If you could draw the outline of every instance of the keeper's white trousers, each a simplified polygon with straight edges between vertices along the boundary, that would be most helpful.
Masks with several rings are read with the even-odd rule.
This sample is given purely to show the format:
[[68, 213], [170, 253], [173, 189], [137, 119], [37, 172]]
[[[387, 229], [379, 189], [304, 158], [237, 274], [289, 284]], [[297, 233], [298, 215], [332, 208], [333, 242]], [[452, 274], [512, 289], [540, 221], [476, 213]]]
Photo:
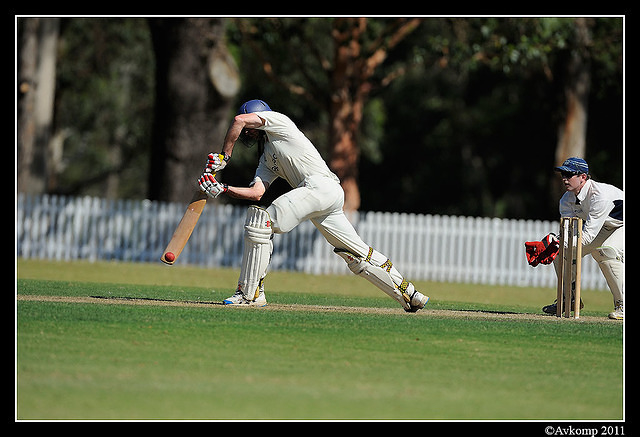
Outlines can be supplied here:
[[583, 246], [583, 256], [590, 254], [597, 262], [606, 280], [612, 294], [614, 302], [624, 301], [624, 245], [625, 241], [624, 226], [617, 228], [609, 228], [606, 224], [601, 230], [593, 241], [588, 245]]
[[[582, 251], [582, 257], [591, 254], [593, 258], [598, 264], [606, 280], [608, 286], [612, 294], [614, 302], [620, 301], [624, 301], [624, 251], [625, 241], [624, 226], [616, 228], [606, 226], [605, 224], [596, 237], [590, 244], [583, 246]], [[554, 266], [556, 270], [556, 274], [559, 274], [560, 265], [560, 261], [557, 257], [554, 261]]]

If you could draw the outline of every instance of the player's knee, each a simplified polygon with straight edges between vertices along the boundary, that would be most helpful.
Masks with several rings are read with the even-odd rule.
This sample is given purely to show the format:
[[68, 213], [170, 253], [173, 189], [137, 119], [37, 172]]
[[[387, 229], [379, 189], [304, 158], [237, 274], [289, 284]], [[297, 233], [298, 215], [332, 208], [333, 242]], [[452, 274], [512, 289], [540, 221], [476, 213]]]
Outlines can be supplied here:
[[269, 214], [271, 222], [271, 227], [274, 234], [280, 234], [288, 232], [292, 229], [283, 229], [281, 222], [282, 220], [278, 217], [283, 215], [278, 213], [278, 209], [272, 203], [266, 210]]
[[599, 263], [615, 260], [619, 261], [623, 261], [623, 254], [619, 250], [614, 247], [608, 246], [602, 246], [595, 249], [592, 253], [592, 257]]
[[346, 262], [348, 267], [353, 274], [360, 275], [366, 267], [364, 261], [347, 251], [340, 249], [335, 248], [334, 252], [342, 258]]
[[254, 243], [269, 244], [273, 234], [272, 223], [268, 211], [262, 208], [255, 206], [250, 206], [247, 211], [244, 229], [245, 238]]

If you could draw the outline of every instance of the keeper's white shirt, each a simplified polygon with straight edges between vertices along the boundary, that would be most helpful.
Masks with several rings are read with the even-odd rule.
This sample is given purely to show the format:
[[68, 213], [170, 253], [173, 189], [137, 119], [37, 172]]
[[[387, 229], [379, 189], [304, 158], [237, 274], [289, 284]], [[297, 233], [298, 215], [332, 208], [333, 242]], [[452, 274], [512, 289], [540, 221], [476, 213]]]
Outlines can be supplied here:
[[308, 177], [315, 176], [325, 176], [339, 183], [339, 179], [329, 168], [326, 163], [310, 140], [300, 131], [290, 118], [283, 114], [273, 111], [265, 111], [254, 113], [264, 120], [264, 125], [258, 128], [266, 132], [267, 140], [264, 147], [264, 151], [255, 174], [254, 183], [257, 178], [270, 184], [278, 177], [284, 178], [293, 188], [301, 186]]
[[560, 217], [578, 217], [584, 220], [583, 235], [583, 245], [589, 245], [596, 237], [604, 225], [612, 230], [623, 226], [622, 208], [624, 195], [623, 191], [612, 185], [595, 181], [588, 179], [577, 196], [571, 192], [566, 192], [560, 200], [559, 205]]

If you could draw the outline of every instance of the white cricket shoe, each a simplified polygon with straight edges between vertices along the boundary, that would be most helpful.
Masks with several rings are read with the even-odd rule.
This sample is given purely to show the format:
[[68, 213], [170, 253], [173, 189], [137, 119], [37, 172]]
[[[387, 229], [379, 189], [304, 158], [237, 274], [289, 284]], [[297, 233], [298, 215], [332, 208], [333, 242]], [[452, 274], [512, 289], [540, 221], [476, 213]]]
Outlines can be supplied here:
[[429, 300], [429, 297], [424, 295], [416, 290], [412, 293], [411, 298], [409, 303], [410, 307], [409, 309], [405, 308], [405, 312], [416, 312], [424, 308]]
[[223, 305], [246, 306], [263, 307], [267, 305], [265, 294], [262, 288], [259, 293], [258, 297], [251, 301], [245, 298], [244, 294], [240, 290], [236, 290], [233, 296], [232, 296], [222, 301]]
[[620, 300], [616, 301], [614, 307], [614, 311], [610, 313], [609, 313], [608, 317], [611, 319], [619, 320], [623, 320], [623, 302], [624, 301]]

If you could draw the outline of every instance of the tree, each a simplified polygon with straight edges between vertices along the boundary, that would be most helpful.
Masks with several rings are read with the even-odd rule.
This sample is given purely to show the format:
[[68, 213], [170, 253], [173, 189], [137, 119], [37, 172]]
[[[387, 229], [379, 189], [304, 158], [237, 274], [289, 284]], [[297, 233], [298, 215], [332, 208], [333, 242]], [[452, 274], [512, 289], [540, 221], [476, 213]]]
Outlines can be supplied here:
[[18, 159], [17, 163], [18, 177], [18, 190], [23, 192], [38, 193], [45, 192], [53, 183], [58, 154], [52, 149], [50, 141], [53, 125], [56, 67], [56, 49], [58, 40], [59, 18], [23, 18], [18, 20], [20, 40], [19, 62], [18, 111]]
[[[390, 50], [419, 25], [420, 19], [400, 19], [392, 21], [384, 28], [376, 32], [376, 37], [367, 42], [366, 34], [368, 23], [368, 18], [341, 18], [335, 20], [332, 31], [335, 52], [333, 69], [331, 73], [330, 106], [330, 141], [331, 147], [330, 166], [340, 179], [345, 193], [345, 212], [351, 212], [360, 209], [360, 194], [358, 184], [358, 173], [360, 150], [357, 139], [363, 117], [364, 107], [372, 89], [380, 85], [375, 79], [374, 73], [388, 56]], [[396, 73], [383, 79], [386, 86], [392, 77], [397, 77]]]
[[[334, 19], [260, 19], [256, 20], [236, 19], [235, 23], [243, 38], [242, 43], [248, 42], [265, 76], [278, 86], [295, 95], [324, 106], [324, 110], [329, 114], [328, 129], [328, 159], [330, 167], [339, 177], [345, 192], [345, 211], [350, 212], [358, 210], [360, 206], [360, 196], [358, 184], [358, 170], [360, 151], [358, 136], [362, 121], [364, 108], [372, 90], [378, 87], [387, 85], [405, 71], [405, 63], [384, 75], [380, 75], [380, 68], [394, 48], [419, 25], [421, 20], [416, 18], [381, 19], [345, 17]], [[293, 64], [297, 72], [288, 74], [288, 67]], [[321, 72], [325, 77], [318, 77]]]
[[207, 153], [219, 150], [229, 121], [229, 113], [233, 99], [239, 87], [239, 79], [236, 66], [227, 50], [224, 37], [225, 21], [220, 18], [151, 18], [149, 21], [156, 60], [156, 88], [155, 115], [149, 179], [149, 195], [151, 199], [183, 202], [191, 198], [199, 172], [204, 168]]
[[[81, 195], [134, 198], [145, 197], [149, 180], [161, 197], [173, 187], [195, 188], [194, 180], [202, 168], [204, 154], [217, 150], [232, 112], [228, 106], [216, 116], [205, 102], [220, 98], [226, 106], [261, 97], [290, 116], [312, 140], [338, 173], [331, 148], [341, 140], [357, 147], [343, 157], [356, 157], [346, 164], [359, 186], [376, 187], [361, 192], [363, 209], [374, 210], [552, 219], [557, 213], [557, 192], [552, 190], [554, 155], [569, 114], [567, 92], [585, 72], [590, 77], [576, 102], [590, 115], [582, 120], [585, 154], [596, 179], [623, 186], [623, 18], [552, 18], [424, 18], [411, 32], [395, 33], [413, 21], [394, 18], [277, 18], [250, 18], [226, 19], [229, 48], [242, 69], [242, 88], [237, 96], [238, 75], [225, 47], [212, 51], [225, 38], [211, 31], [209, 18], [190, 44], [184, 42], [185, 65], [162, 64], [173, 72], [159, 72], [165, 95], [156, 122], [161, 132], [152, 135], [155, 62], [147, 18], [72, 18], [61, 18], [55, 48], [42, 53], [43, 19], [17, 19], [18, 67], [18, 185], [20, 190]], [[42, 55], [55, 62], [55, 96], [53, 118], [38, 147], [29, 149], [28, 142], [35, 138], [35, 90], [42, 87], [40, 65]], [[234, 171], [221, 174], [226, 183], [239, 184], [249, 181], [255, 169], [255, 149], [234, 152]], [[156, 37], [168, 44], [158, 53], [160, 58], [176, 55], [167, 47], [187, 31], [178, 29], [178, 18]], [[185, 180], [174, 179], [160, 161], [175, 159], [175, 154], [192, 167], [182, 172]], [[339, 113], [343, 120], [334, 126], [331, 111], [332, 98], [350, 110]], [[189, 136], [175, 126], [207, 125]], [[283, 183], [272, 186], [264, 200], [287, 188]], [[335, 62], [339, 49], [346, 60], [340, 70]], [[186, 68], [192, 58], [201, 66]], [[155, 146], [150, 166], [151, 137]], [[357, 74], [374, 71], [368, 79]], [[204, 146], [188, 158], [189, 150]], [[224, 127], [214, 132], [217, 120]]]
[[563, 80], [564, 96], [566, 100], [566, 109], [563, 123], [559, 126], [558, 143], [556, 149], [556, 157], [555, 162], [558, 167], [563, 161], [572, 156], [585, 157], [587, 124], [588, 104], [591, 81], [590, 74], [589, 52], [588, 48], [591, 44], [591, 33], [585, 18], [577, 18], [574, 22], [575, 30], [574, 44], [570, 49], [564, 65], [566, 73]]
[[[603, 68], [603, 59], [610, 64], [605, 67], [609, 78], [621, 77], [622, 65], [621, 51], [622, 33], [622, 20], [618, 18], [579, 18], [537, 18], [488, 21], [486, 25], [491, 36], [485, 41], [491, 44], [478, 44], [482, 49], [473, 56], [496, 67], [511, 70], [522, 76], [534, 74], [536, 70], [544, 72], [547, 79], [554, 87], [556, 106], [553, 110], [557, 127], [557, 140], [555, 146], [554, 163], [557, 167], [570, 156], [588, 157], [587, 143], [589, 103], [591, 99], [592, 71], [596, 68], [591, 60], [595, 58], [599, 69]], [[557, 178], [550, 194], [555, 198], [564, 191]], [[595, 40], [593, 32], [598, 32]]]
[[[362, 194], [368, 210], [399, 211], [444, 214], [548, 219], [557, 217], [558, 192], [553, 189], [556, 148], [560, 141], [559, 133], [567, 121], [567, 102], [565, 88], [575, 86], [575, 77], [567, 74], [572, 54], [578, 49], [583, 68], [594, 78], [587, 95], [591, 117], [586, 131], [576, 130], [586, 145], [586, 158], [605, 181], [621, 185], [622, 118], [622, 21], [614, 18], [589, 19], [584, 23], [592, 36], [588, 45], [580, 45], [576, 39], [576, 20], [569, 18], [432, 18], [424, 20], [420, 27], [408, 37], [406, 43], [423, 60], [418, 66], [375, 97], [383, 101], [385, 118], [384, 137], [379, 141], [382, 158], [374, 160], [367, 156], [361, 161], [361, 183], [368, 185], [379, 183], [375, 190]], [[397, 170], [387, 184], [380, 184], [380, 162], [384, 162], [386, 168]]]
[[[46, 24], [56, 26], [55, 44], [39, 45], [42, 52], [37, 59], [47, 56], [49, 68], [43, 69], [43, 61], [34, 64], [38, 70], [35, 83], [28, 80], [27, 69], [20, 68], [20, 92], [43, 89], [42, 71], [49, 71], [50, 90], [55, 89], [55, 100], [50, 103], [50, 124], [42, 137], [41, 146], [34, 150], [32, 169], [19, 166], [20, 190], [73, 195], [95, 195], [113, 198], [145, 196], [148, 147], [150, 134], [150, 111], [153, 106], [151, 64], [153, 59], [145, 20], [138, 18], [89, 18], [33, 19], [20, 19], [24, 24], [40, 22], [40, 28]], [[23, 160], [23, 138], [30, 134], [28, 119], [19, 109], [19, 156]], [[42, 179], [39, 188], [37, 183], [21, 184], [29, 171]], [[19, 107], [31, 100], [29, 92], [20, 95]], [[24, 54], [27, 44], [19, 40], [19, 52]]]

